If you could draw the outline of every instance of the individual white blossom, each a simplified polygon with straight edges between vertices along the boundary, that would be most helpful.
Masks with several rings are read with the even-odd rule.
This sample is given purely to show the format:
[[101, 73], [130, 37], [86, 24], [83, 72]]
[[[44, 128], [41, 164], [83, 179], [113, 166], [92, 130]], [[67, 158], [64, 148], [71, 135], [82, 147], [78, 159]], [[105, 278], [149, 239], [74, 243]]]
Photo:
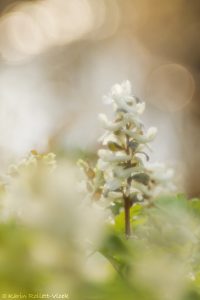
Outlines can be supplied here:
[[122, 121], [116, 122], [112, 122], [108, 121], [107, 116], [104, 114], [99, 114], [99, 118], [103, 125], [104, 129], [111, 131], [116, 131], [120, 129], [123, 124], [123, 122]]
[[143, 143], [148, 143], [154, 140], [155, 137], [157, 133], [157, 128], [155, 127], [150, 127], [146, 133], [142, 136], [142, 135], [134, 131], [128, 130], [125, 129], [124, 132], [126, 134], [130, 137], [134, 138], [134, 140], [140, 143], [145, 144]]
[[113, 153], [113, 152], [109, 150], [102, 149], [98, 151], [98, 154], [100, 158], [106, 162], [117, 162], [126, 161], [131, 159], [131, 156], [126, 154], [124, 151], [118, 151], [117, 153]]
[[155, 164], [150, 163], [152, 164], [147, 164], [146, 168], [151, 172], [152, 172], [152, 179], [153, 179], [160, 182], [166, 182], [172, 179], [174, 175], [174, 169], [166, 167], [166, 165], [162, 163], [153, 163]]

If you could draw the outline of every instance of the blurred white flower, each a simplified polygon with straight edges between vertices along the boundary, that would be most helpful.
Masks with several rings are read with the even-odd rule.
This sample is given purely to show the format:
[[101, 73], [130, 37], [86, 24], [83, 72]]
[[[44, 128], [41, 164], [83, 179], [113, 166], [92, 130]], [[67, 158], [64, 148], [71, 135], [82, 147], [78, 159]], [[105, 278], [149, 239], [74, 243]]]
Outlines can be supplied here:
[[17, 219], [21, 222], [33, 228], [37, 228], [42, 231], [45, 230], [51, 234], [72, 242], [77, 241], [84, 248], [89, 243], [98, 243], [101, 237], [106, 216], [106, 212], [98, 205], [94, 203], [92, 204], [88, 199], [84, 199], [78, 191], [79, 187], [77, 181], [77, 171], [70, 163], [60, 163], [52, 173], [43, 165], [38, 165], [38, 167], [33, 169], [29, 169], [25, 172], [20, 173], [17, 177], [13, 177], [2, 200], [1, 220]]
[[115, 84], [111, 89], [111, 95], [114, 97], [118, 97], [123, 98], [123, 97], [125, 98], [132, 97], [132, 88], [131, 84], [129, 80], [125, 80], [127, 81], [123, 81], [122, 84]]
[[123, 196], [124, 195], [120, 192], [116, 192], [112, 191], [108, 193], [108, 197], [114, 199], [121, 199]]

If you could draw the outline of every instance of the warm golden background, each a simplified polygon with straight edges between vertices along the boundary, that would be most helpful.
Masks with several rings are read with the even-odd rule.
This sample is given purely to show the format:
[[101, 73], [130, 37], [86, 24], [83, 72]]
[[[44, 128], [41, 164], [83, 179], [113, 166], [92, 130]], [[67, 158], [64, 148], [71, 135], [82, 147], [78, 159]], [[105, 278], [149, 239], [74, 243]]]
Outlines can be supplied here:
[[0, 160], [2, 168], [31, 149], [45, 151], [49, 148], [56, 150], [73, 150], [79, 148], [86, 152], [97, 148], [97, 139], [101, 131], [96, 115], [104, 109], [101, 99], [103, 94], [107, 93], [112, 84], [128, 78], [132, 83], [135, 94], [147, 101], [146, 123], [157, 126], [159, 130], [157, 139], [153, 146], [154, 151], [153, 159], [164, 160], [177, 167], [177, 177], [183, 176], [186, 189], [190, 195], [197, 196], [200, 191], [200, 161], [199, 157], [200, 143], [199, 67], [200, 63], [200, 1], [193, 0], [62, 0], [15, 1], [0, 0], [0, 149], [1, 153]]

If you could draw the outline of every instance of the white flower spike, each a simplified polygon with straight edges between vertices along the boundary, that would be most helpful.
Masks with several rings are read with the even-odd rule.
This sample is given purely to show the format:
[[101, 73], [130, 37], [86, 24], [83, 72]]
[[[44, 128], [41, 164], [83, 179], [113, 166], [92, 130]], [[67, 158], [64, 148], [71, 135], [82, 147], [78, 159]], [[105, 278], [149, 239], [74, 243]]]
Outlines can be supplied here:
[[[92, 175], [88, 184], [95, 200], [97, 194], [99, 199], [106, 199], [112, 204], [116, 201], [121, 200], [121, 205], [124, 206], [126, 219], [125, 224], [125, 231], [127, 236], [131, 235], [130, 221], [129, 216], [131, 206], [137, 201], [145, 203], [150, 200], [156, 195], [162, 192], [162, 186], [165, 188], [172, 186], [167, 183], [173, 175], [171, 171], [157, 166], [152, 167], [148, 162], [149, 158], [145, 150], [149, 148], [149, 143], [153, 141], [157, 133], [157, 127], [151, 127], [145, 131], [141, 120], [141, 116], [144, 112], [145, 108], [145, 103], [141, 101], [132, 94], [132, 89], [130, 81], [126, 80], [120, 84], [116, 84], [111, 88], [111, 92], [102, 99], [108, 104], [113, 104], [114, 112], [114, 117], [112, 121], [108, 120], [106, 115], [100, 113], [99, 118], [102, 123], [105, 130], [104, 134], [99, 140], [101, 147], [98, 152], [99, 159], [95, 168], [89, 172]], [[98, 184], [95, 184], [97, 175], [101, 180], [98, 179]], [[86, 171], [88, 174], [89, 166]]]

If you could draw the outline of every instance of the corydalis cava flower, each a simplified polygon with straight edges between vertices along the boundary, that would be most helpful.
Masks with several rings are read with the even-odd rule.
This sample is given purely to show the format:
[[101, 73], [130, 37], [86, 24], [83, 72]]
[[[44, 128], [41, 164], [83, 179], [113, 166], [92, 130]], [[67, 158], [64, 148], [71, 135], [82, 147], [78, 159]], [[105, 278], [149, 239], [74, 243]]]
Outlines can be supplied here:
[[[94, 169], [90, 168], [88, 164], [84, 162], [81, 163], [88, 178], [87, 185], [88, 189], [95, 199], [103, 198], [113, 201], [121, 201], [124, 205], [125, 210], [126, 234], [130, 236], [130, 208], [135, 202], [149, 200], [162, 189], [157, 189], [157, 184], [166, 186], [166, 181], [163, 174], [155, 174], [159, 170], [155, 166], [148, 164], [149, 158], [147, 151], [149, 147], [149, 143], [153, 141], [157, 132], [157, 128], [153, 127], [145, 130], [141, 120], [141, 116], [145, 109], [145, 104], [132, 94], [132, 89], [129, 81], [124, 81], [121, 85], [117, 84], [113, 86], [108, 96], [104, 96], [104, 103], [113, 105], [114, 113], [114, 118], [111, 122], [105, 114], [100, 114], [99, 118], [105, 131], [103, 135], [99, 140], [102, 146], [98, 153], [98, 157], [97, 165]], [[168, 171], [167, 175], [173, 176], [172, 172]], [[164, 168], [160, 168], [160, 171], [166, 172]]]

